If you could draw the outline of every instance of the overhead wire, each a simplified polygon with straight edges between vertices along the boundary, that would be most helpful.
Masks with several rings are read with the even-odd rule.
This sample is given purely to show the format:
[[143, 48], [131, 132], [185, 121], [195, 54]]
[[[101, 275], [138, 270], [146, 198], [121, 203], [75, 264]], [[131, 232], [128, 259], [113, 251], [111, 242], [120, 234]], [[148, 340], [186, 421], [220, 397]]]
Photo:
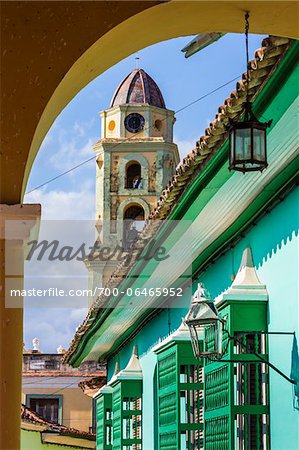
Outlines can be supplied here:
[[[96, 159], [97, 155], [94, 155], [78, 164], [63, 172], [51, 178], [31, 189], [25, 193], [26, 195], [31, 193], [45, 186], [75, 170], [81, 167], [91, 161]], [[174, 112], [177, 114], [183, 111], [197, 103], [202, 100], [206, 98], [225, 87], [231, 83], [239, 79], [240, 75], [224, 83], [216, 88], [201, 96], [179, 109]], [[121, 145], [125, 142], [132, 141], [136, 140], [136, 137], [139, 133], [150, 130], [153, 126], [149, 126], [149, 127], [141, 130], [132, 137], [125, 138], [120, 142], [116, 143], [115, 145], [111, 147], [112, 150]], [[165, 117], [162, 121], [166, 120]]]

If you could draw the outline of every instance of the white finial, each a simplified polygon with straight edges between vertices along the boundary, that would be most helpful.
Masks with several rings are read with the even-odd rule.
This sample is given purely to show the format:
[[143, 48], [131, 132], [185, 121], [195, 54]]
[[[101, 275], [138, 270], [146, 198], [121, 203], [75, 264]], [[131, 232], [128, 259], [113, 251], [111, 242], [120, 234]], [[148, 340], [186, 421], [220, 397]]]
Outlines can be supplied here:
[[39, 345], [40, 347], [40, 343], [39, 339], [35, 337], [32, 341], [33, 347], [33, 351], [38, 352], [40, 352]]
[[119, 361], [120, 360], [116, 359], [114, 372], [109, 382], [108, 381], [108, 386], [116, 380], [117, 375], [120, 371], [120, 368]]
[[110, 386], [117, 380], [117, 376], [120, 371], [119, 361], [120, 360], [116, 359], [115, 368], [114, 372], [109, 382], [105, 385], [100, 388], [93, 396], [93, 398], [97, 398], [100, 394], [105, 394], [103, 393], [109, 394], [107, 393], [112, 394], [113, 392], [113, 388]]
[[185, 322], [185, 318], [182, 318], [182, 321], [178, 329], [177, 329], [172, 333], [164, 339], [159, 338], [158, 342], [152, 349], [153, 352], [156, 352], [171, 342], [176, 342], [180, 341], [187, 342], [191, 340], [190, 333], [188, 327]]
[[212, 301], [212, 299], [211, 295], [207, 290], [203, 284], [204, 283], [199, 282], [198, 285], [198, 287], [193, 296], [193, 299], [203, 300], [207, 301], [206, 300]]
[[138, 349], [137, 345], [134, 345], [133, 348], [132, 355], [125, 369], [124, 369], [117, 375], [117, 379], [121, 380], [124, 379], [142, 379], [143, 375], [142, 374], [142, 369], [139, 360], [138, 353]]
[[120, 366], [118, 358], [115, 363], [115, 369], [113, 375], [113, 376], [118, 374], [120, 370]]
[[25, 341], [23, 344], [23, 353], [28, 353], [31, 352], [27, 349], [26, 349], [25, 345]]
[[247, 301], [251, 300], [256, 301], [256, 300], [267, 301], [268, 297], [266, 286], [260, 282], [254, 265], [252, 253], [250, 246], [244, 250], [241, 263], [237, 274], [231, 286], [225, 292], [220, 295], [215, 299], [215, 303], [217, 307], [221, 304], [226, 300], [237, 300], [241, 301], [243, 300]]
[[57, 353], [59, 354], [63, 354], [66, 353], [66, 349], [64, 348], [60, 345], [57, 349]]
[[257, 286], [262, 285], [257, 275], [253, 261], [252, 252], [250, 246], [243, 251], [242, 260], [240, 265], [239, 270], [233, 282], [232, 286]]

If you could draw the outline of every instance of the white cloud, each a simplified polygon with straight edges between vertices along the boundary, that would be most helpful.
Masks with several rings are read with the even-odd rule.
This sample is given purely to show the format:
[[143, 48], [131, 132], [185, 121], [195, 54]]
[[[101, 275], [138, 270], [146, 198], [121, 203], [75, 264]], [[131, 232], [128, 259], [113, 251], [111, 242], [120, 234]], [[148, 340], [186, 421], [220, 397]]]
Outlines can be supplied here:
[[[95, 156], [92, 148], [94, 143], [99, 139], [99, 135], [94, 136], [94, 131], [95, 117], [88, 121], [80, 121], [76, 120], [73, 125], [66, 128], [65, 126], [61, 126], [58, 121], [55, 122], [46, 136], [43, 142], [41, 151], [45, 150], [48, 156], [47, 163], [53, 168], [60, 172], [68, 170], [72, 167], [93, 156]], [[72, 171], [69, 176], [73, 176]]]
[[81, 124], [79, 122], [75, 122], [74, 126], [73, 127], [74, 132], [78, 134], [81, 137], [85, 136], [85, 127]]
[[[66, 139], [62, 142], [55, 153], [49, 158], [49, 162], [53, 167], [61, 172], [69, 169], [79, 164], [86, 159], [93, 157], [95, 155], [92, 148], [93, 144], [97, 141], [95, 137], [93, 138], [89, 138], [83, 145], [78, 143], [75, 138], [69, 141]], [[95, 164], [94, 160], [93, 160], [86, 164], [86, 167], [91, 166]], [[69, 173], [73, 175], [72, 171]]]
[[[95, 220], [95, 175], [93, 170], [83, 171], [76, 170], [72, 172], [62, 180], [58, 187], [53, 184], [49, 184], [26, 195], [24, 201], [28, 203], [40, 203], [42, 207], [42, 220], [69, 220], [73, 223], [77, 220]], [[47, 303], [30, 308], [30, 301], [25, 308], [25, 336], [26, 348], [32, 347], [32, 340], [36, 335], [41, 341], [41, 347], [42, 351], [55, 352], [59, 345], [68, 346], [75, 332], [76, 328], [83, 320], [87, 312], [87, 308], [82, 308], [84, 301], [75, 301], [64, 308], [47, 307]], [[94, 119], [89, 122], [77, 122], [67, 129], [61, 126], [56, 122], [43, 142], [45, 162], [43, 164], [46, 172], [48, 167], [53, 172], [60, 173], [95, 155], [91, 146], [99, 137], [90, 137]], [[71, 287], [76, 286], [75, 282], [82, 283], [82, 288], [87, 288], [87, 269], [82, 265], [82, 274], [86, 279], [70, 279]], [[63, 276], [67, 279], [69, 272], [74, 275], [71, 265], [64, 268]], [[93, 159], [86, 167], [95, 169], [95, 163]], [[56, 269], [61, 277], [61, 268], [57, 265]], [[47, 281], [56, 285], [50, 276]], [[37, 283], [38, 279], [33, 279], [31, 283]], [[42, 278], [39, 283], [46, 283]], [[46, 276], [47, 272], [39, 272]], [[82, 238], [80, 233], [78, 239]], [[29, 282], [27, 277], [25, 283]], [[58, 284], [61, 279], [57, 279]], [[52, 302], [48, 302], [49, 307]]]
[[94, 116], [90, 121], [76, 121], [73, 127], [73, 131], [77, 136], [81, 137], [86, 136], [93, 126], [94, 126], [95, 120]]
[[72, 309], [39, 309], [33, 308], [25, 310], [25, 320], [24, 339], [26, 348], [32, 348], [32, 338], [37, 337], [40, 341], [40, 349], [44, 352], [56, 352], [57, 347], [61, 345], [67, 349], [74, 335], [77, 326], [82, 323], [87, 313], [87, 309], [84, 308], [71, 310]]
[[80, 191], [73, 191], [54, 190], [48, 191], [44, 188], [38, 189], [26, 195], [25, 200], [26, 203], [40, 203], [42, 206], [42, 220], [82, 220], [86, 219], [87, 220], [94, 219], [95, 215], [95, 207], [94, 192], [92, 188], [93, 184], [88, 181], [81, 185]]
[[188, 152], [189, 153], [195, 148], [196, 144], [196, 138], [192, 139], [181, 140], [175, 137], [174, 138], [174, 142], [177, 144], [179, 152], [180, 158], [182, 159], [187, 156]]
[[47, 146], [51, 144], [53, 142], [54, 138], [53, 133], [51, 133], [49, 132], [45, 137], [42, 143], [43, 146]]

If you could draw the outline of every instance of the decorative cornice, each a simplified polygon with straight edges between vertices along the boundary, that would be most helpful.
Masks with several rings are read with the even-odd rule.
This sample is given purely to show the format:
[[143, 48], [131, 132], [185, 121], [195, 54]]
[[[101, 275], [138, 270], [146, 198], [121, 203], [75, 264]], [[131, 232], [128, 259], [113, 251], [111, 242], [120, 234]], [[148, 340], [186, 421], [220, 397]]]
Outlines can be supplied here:
[[237, 274], [230, 288], [216, 298], [215, 301], [216, 306], [218, 307], [228, 300], [249, 301], [268, 301], [268, 293], [265, 285], [260, 282], [253, 261], [252, 252], [250, 246], [244, 250], [241, 263]]
[[143, 378], [142, 368], [141, 367], [138, 355], [138, 350], [136, 344], [133, 348], [132, 355], [125, 369], [121, 370], [116, 376], [116, 378], [115, 382], [119, 381], [128, 380], [142, 380]]

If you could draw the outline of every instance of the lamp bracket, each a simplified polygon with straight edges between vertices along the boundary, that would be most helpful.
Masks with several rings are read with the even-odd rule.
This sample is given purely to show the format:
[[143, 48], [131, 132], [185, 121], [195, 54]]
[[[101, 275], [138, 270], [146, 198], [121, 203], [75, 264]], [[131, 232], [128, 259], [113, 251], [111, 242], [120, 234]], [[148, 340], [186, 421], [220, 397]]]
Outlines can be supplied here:
[[[262, 356], [255, 352], [252, 352], [252, 355], [256, 356], [261, 362], [267, 365], [275, 371], [289, 382], [294, 385], [298, 385], [297, 381], [294, 380], [290, 378], [281, 371], [274, 365], [262, 357]], [[235, 343], [236, 342], [242, 346], [242, 347], [251, 352], [251, 350], [248, 345], [244, 344], [244, 343], [234, 336], [231, 336], [228, 330], [223, 330], [228, 334], [228, 338], [230, 342], [232, 339]], [[218, 359], [217, 357], [215, 360], [207, 356], [208, 360], [216, 362], [217, 361], [221, 362], [236, 363], [240, 363], [240, 360], [226, 360], [221, 357]], [[268, 334], [289, 335], [295, 335], [295, 332], [266, 332], [260, 331], [262, 332], [255, 332], [253, 333], [264, 334]], [[254, 360], [248, 360], [244, 361], [241, 362], [245, 363], [258, 363], [258, 361]], [[244, 333], [244, 335], [245, 335], [250, 333]]]

